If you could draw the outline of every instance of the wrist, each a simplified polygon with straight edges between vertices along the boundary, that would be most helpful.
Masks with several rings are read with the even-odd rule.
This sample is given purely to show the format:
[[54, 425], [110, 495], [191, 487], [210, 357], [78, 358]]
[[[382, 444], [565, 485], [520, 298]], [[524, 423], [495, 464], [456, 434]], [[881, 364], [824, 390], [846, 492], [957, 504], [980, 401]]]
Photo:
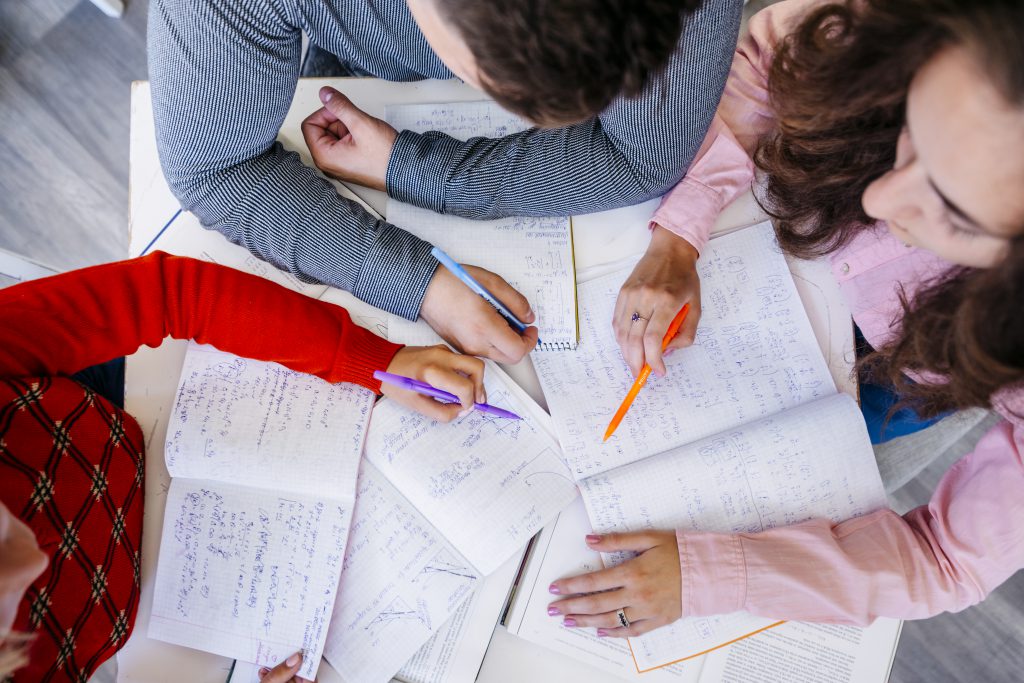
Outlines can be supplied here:
[[694, 262], [699, 258], [699, 252], [688, 240], [655, 223], [652, 232], [651, 241], [648, 251], [655, 252]]

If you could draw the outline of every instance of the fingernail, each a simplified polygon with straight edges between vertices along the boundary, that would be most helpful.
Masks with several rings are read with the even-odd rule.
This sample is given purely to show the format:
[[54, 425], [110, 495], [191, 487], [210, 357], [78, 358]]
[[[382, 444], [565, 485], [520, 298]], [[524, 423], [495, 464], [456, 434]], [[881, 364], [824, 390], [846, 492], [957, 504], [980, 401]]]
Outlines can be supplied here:
[[258, 675], [260, 679], [264, 678], [269, 672], [268, 668], [264, 667], [259, 670]]
[[571, 628], [577, 626], [576, 620], [570, 617], [563, 619], [563, 626]]
[[486, 403], [486, 397], [485, 393], [481, 392], [477, 394], [476, 398], [476, 402], [479, 403]]
[[326, 103], [330, 101], [333, 96], [333, 92], [329, 89], [325, 89], [320, 92], [320, 98], [322, 102]]
[[560, 591], [558, 587], [555, 583], [552, 583], [549, 587], [549, 592], [553, 594], [560, 594]]
[[561, 614], [560, 608], [553, 606], [548, 606], [547, 612], [549, 616], [556, 616]]
[[298, 664], [301, 656], [297, 653], [289, 657], [285, 662], [288, 667], [293, 667]]
[[673, 348], [670, 348], [663, 353], [663, 357], [667, 358], [671, 356], [674, 352], [677, 349]]
[[602, 536], [596, 535], [591, 534], [586, 536], [586, 544], [594, 544], [598, 543], [602, 540]]
[[607, 637], [607, 631], [599, 628], [596, 632], [597, 637]]

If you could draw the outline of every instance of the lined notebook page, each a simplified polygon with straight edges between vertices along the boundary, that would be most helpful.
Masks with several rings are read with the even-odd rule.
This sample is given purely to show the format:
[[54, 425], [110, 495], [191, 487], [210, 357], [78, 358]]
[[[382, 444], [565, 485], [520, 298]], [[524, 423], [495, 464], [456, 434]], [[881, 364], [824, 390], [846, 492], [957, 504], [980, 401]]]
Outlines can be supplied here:
[[349, 496], [354, 489], [359, 458], [375, 396], [369, 390], [352, 384], [331, 384], [315, 376], [295, 372], [277, 364], [241, 358], [204, 345], [191, 343], [186, 356], [166, 440], [165, 459], [171, 476], [228, 481], [237, 484], [328, 497]]
[[427, 519], [484, 575], [492, 573], [577, 495], [577, 488], [559, 454], [558, 444], [542, 424], [546, 416], [537, 406], [505, 385], [510, 381], [492, 364], [487, 365], [485, 384], [488, 402], [524, 417], [518, 421], [495, 417], [475, 411], [451, 424], [440, 424], [386, 399], [379, 402], [373, 413], [364, 454]]
[[695, 343], [666, 359], [669, 374], [664, 379], [652, 376], [609, 441], [602, 445], [602, 435], [633, 381], [612, 331], [612, 315], [618, 292], [633, 266], [579, 285], [581, 342], [576, 354], [542, 354], [533, 358], [566, 458], [578, 480], [835, 392], [835, 388], [769, 223], [711, 240], [698, 262], [703, 312]]
[[[569, 217], [513, 217], [482, 221], [440, 214], [389, 199], [387, 213], [388, 221], [436, 245], [459, 262], [479, 266], [500, 275], [528, 299], [536, 315], [542, 350], [574, 349], [577, 341], [575, 273]], [[394, 105], [387, 107], [387, 119], [396, 129], [420, 132], [440, 131], [463, 141], [476, 136], [499, 137], [528, 129], [527, 123], [490, 101], [450, 104]], [[389, 319], [389, 338], [393, 341], [421, 345], [439, 343], [440, 339], [423, 321], [413, 322], [392, 315]]]
[[346, 681], [373, 683], [388, 681], [411, 656], [436, 633], [469, 596], [480, 575], [387, 480], [372, 464], [364, 460], [361, 464], [355, 511], [338, 594], [325, 649], [325, 657], [343, 676]]
[[229, 484], [178, 478], [172, 481], [168, 494], [148, 636], [157, 639], [271, 667], [298, 651], [304, 651], [305, 659], [299, 675], [312, 679], [319, 664], [334, 603], [351, 513], [351, 503], [279, 494]]
[[[700, 532], [753, 533], [823, 517], [837, 523], [887, 506], [885, 494], [859, 408], [849, 395], [836, 394], [739, 427], [735, 427], [701, 441], [584, 479], [580, 487], [593, 527], [601, 532], [680, 528]], [[701, 653], [776, 622], [739, 613], [708, 618], [687, 618], [630, 641], [640, 671]], [[606, 556], [608, 564], [616, 564], [626, 557]]]

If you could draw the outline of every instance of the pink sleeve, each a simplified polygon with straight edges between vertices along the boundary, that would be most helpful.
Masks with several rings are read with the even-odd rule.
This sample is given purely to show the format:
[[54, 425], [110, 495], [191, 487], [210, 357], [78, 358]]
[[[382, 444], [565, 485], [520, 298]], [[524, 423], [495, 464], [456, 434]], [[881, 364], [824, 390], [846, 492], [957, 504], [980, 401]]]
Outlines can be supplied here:
[[747, 34], [739, 42], [719, 108], [702, 146], [683, 180], [664, 197], [651, 222], [667, 229], [685, 239], [700, 252], [706, 244], [712, 227], [723, 208], [750, 187], [755, 172], [751, 158], [762, 136], [771, 129], [774, 120], [767, 89], [767, 76], [774, 57], [774, 47], [786, 34], [793, 22], [821, 0], [789, 0], [769, 7], [756, 14], [750, 21]]
[[958, 611], [980, 601], [1024, 565], [1024, 429], [1005, 420], [985, 435], [973, 453], [959, 460], [944, 476], [929, 503], [901, 517], [886, 509], [835, 525], [821, 519], [752, 535], [677, 533], [682, 574], [682, 605], [684, 617], [744, 611], [772, 618], [867, 625], [879, 616], [911, 619], [928, 617], [944, 611]]

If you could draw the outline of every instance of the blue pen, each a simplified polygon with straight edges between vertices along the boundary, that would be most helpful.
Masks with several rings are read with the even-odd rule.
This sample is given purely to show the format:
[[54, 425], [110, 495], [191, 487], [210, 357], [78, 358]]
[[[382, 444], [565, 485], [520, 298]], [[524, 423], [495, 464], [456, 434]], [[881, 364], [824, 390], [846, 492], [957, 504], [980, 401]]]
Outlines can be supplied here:
[[[374, 371], [373, 377], [384, 383], [393, 385], [416, 393], [434, 398], [446, 403], [460, 403], [459, 397], [451, 393], [415, 379], [383, 371]], [[510, 411], [484, 403], [475, 403], [473, 407], [481, 412], [509, 419], [522, 420], [520, 416]]]
[[[487, 290], [478, 282], [457, 262], [439, 248], [433, 247], [431, 253], [439, 262], [475, 293], [489, 303], [521, 334], [526, 330], [527, 325], [522, 322], [498, 299]], [[538, 345], [542, 340], [538, 339]]]

